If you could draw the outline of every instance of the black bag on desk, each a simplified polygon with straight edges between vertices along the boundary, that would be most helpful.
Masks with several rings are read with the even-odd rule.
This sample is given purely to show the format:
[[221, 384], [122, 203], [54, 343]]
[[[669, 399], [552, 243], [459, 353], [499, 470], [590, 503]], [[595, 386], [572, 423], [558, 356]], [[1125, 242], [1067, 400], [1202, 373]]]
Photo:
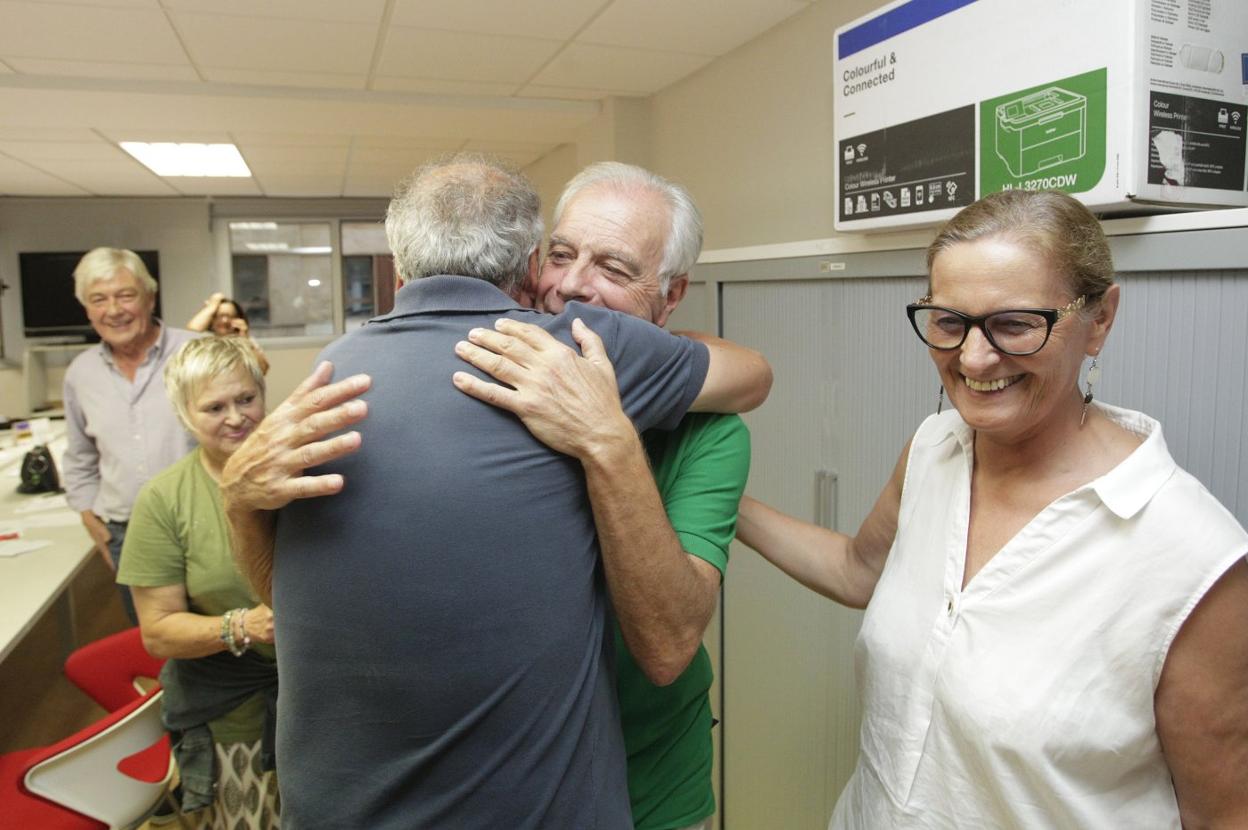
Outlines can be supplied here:
[[51, 454], [45, 445], [37, 445], [24, 456], [20, 470], [20, 481], [16, 492], [27, 494], [46, 492], [60, 492], [59, 476]]

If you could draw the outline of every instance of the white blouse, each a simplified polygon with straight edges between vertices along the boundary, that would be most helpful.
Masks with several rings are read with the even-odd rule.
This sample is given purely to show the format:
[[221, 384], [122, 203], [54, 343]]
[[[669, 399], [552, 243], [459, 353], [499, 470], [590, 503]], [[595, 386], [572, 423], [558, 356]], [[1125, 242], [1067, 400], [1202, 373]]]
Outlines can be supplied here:
[[1169, 647], [1184, 620], [1215, 581], [1248, 550], [1248, 535], [1231, 514], [1168, 454], [1158, 422], [1139, 413], [1098, 404], [1104, 414], [1145, 440], [1132, 454], [1106, 475], [1055, 500], [1023, 528], [962, 588], [970, 507], [973, 432], [954, 411], [928, 417], [912, 441], [901, 502], [898, 533], [863, 621], [855, 651], [864, 710], [858, 766], [835, 808], [831, 828], [1179, 828], [1175, 793], [1156, 733], [1154, 695]]

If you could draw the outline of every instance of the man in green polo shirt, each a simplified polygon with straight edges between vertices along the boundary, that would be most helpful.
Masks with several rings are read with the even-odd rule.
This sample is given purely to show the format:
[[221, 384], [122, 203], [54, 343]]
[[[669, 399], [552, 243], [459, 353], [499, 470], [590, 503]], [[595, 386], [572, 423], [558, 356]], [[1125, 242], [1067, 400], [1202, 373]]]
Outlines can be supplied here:
[[[709, 828], [716, 808], [712, 788], [713, 755], [709, 695], [713, 672], [702, 639], [715, 608], [751, 459], [748, 431], [738, 416], [690, 414], [673, 433], [651, 432], [640, 438], [620, 409], [609, 364], [603, 358], [601, 375], [569, 377], [537, 362], [525, 366], [539, 393], [519, 415], [539, 439], [583, 462], [607, 581], [618, 619], [616, 642], [619, 698], [628, 758], [629, 786], [634, 825], [641, 830]], [[608, 161], [588, 167], [569, 182], [555, 210], [555, 225], [533, 298], [538, 307], [557, 314], [571, 300], [603, 306], [664, 324], [688, 288], [688, 273], [701, 250], [701, 217], [684, 189], [638, 167]], [[554, 342], [528, 330], [514, 334], [548, 353]], [[582, 340], [582, 352], [593, 361], [593, 343]], [[767, 394], [760, 388], [756, 406]]]

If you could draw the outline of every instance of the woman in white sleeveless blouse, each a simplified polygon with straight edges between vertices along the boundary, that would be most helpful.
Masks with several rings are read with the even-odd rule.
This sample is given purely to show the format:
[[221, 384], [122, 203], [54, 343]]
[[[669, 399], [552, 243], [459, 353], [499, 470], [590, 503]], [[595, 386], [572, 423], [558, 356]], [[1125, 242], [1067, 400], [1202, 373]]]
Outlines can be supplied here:
[[[908, 308], [916, 332], [928, 347], [951, 407], [925, 420], [903, 452], [884, 491], [854, 538], [798, 521], [747, 497], [742, 504], [737, 536], [795, 579], [838, 602], [867, 610], [857, 644], [857, 668], [864, 708], [859, 763], [831, 818], [834, 828], [1079, 828], [1248, 827], [1248, 535], [1231, 514], [1169, 456], [1158, 423], [1145, 415], [1093, 402], [1097, 357], [1105, 346], [1119, 302], [1108, 246], [1096, 219], [1069, 195], [1015, 191], [990, 195], [955, 216], [928, 249], [929, 295]], [[1087, 357], [1094, 358], [1081, 392], [1081, 368]]]

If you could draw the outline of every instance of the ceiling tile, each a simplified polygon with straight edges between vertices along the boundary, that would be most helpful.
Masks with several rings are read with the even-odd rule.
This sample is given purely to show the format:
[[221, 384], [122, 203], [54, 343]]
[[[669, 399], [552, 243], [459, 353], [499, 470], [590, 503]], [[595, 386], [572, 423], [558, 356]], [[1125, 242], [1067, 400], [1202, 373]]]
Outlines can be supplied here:
[[493, 82], [459, 81], [381, 76], [374, 79], [373, 88], [382, 91], [400, 91], [444, 95], [466, 95], [500, 97], [511, 96], [518, 85], [514, 82], [503, 83]]
[[181, 65], [164, 64], [72, 61], [55, 59], [29, 58], [9, 58], [8, 62], [21, 74], [119, 79], [150, 80], [199, 81], [199, 77], [188, 62]]
[[101, 129], [100, 134], [110, 141], [118, 143], [126, 141], [190, 143], [233, 143], [229, 133], [222, 131], [201, 131], [132, 127]]
[[561, 41], [462, 33], [391, 26], [377, 73], [381, 76], [496, 82], [517, 84], [530, 76], [562, 46]]
[[78, 196], [91, 195], [86, 191], [13, 159], [0, 155], [0, 195], [21, 196]]
[[175, 22], [196, 64], [205, 69], [251, 69], [281, 72], [316, 72], [340, 74], [366, 74], [369, 68], [377, 35], [377, 26], [371, 24], [261, 18], [246, 19], [225, 15], [173, 12]]
[[243, 155], [253, 173], [263, 181], [271, 173], [295, 174], [304, 171], [314, 171], [318, 174], [330, 174], [340, 179], [347, 160], [348, 147], [268, 147], [254, 146], [244, 150]]
[[95, 141], [100, 138], [90, 128], [23, 127], [19, 126], [0, 125], [0, 140], [13, 141], [48, 142], [70, 141], [77, 142], [86, 142]]
[[167, 184], [185, 196], [259, 196], [264, 195], [255, 179], [249, 178], [171, 177], [164, 180]]
[[14, 70], [10, 66], [3, 62], [0, 62], [0, 75], [7, 74], [13, 74]]
[[364, 90], [367, 79], [366, 74], [353, 74], [306, 72], [289, 72], [246, 69], [230, 69], [205, 67], [201, 70], [208, 81], [265, 86], [283, 86]]
[[236, 16], [277, 18], [339, 22], [379, 23], [385, 4], [385, 0], [304, 0], [163, 0], [163, 6], [176, 12], [200, 12]]
[[574, 34], [603, 4], [581, 0], [527, 0], [523, 2], [508, 0], [396, 0], [391, 19], [391, 25], [500, 35], [536, 37], [563, 40]]
[[392, 175], [404, 175], [422, 164], [459, 149], [460, 148], [444, 148], [409, 146], [389, 148], [354, 148], [350, 157], [349, 173], [353, 175], [360, 171], [370, 171]]
[[636, 93], [626, 93], [601, 89], [564, 87], [535, 84], [531, 84], [524, 87], [518, 92], [516, 97], [545, 99], [580, 100], [599, 100], [614, 95], [636, 95]]
[[97, 195], [151, 195], [172, 196], [177, 195], [177, 191], [136, 163], [124, 160], [115, 162], [64, 160], [41, 162], [39, 167], [49, 173], [72, 182]]
[[583, 31], [577, 35], [576, 42], [718, 56], [730, 51], [796, 13], [809, 7], [806, 0], [672, 0], [614, 0], [608, 8]]
[[563, 51], [532, 80], [539, 85], [623, 90], [635, 94], [647, 94], [656, 92], [699, 69], [710, 61], [711, 57], [669, 52], [651, 52], [619, 47], [572, 44]]
[[232, 135], [240, 148], [246, 149], [257, 147], [347, 147], [350, 143], [350, 135], [322, 135], [298, 133], [234, 131]]
[[557, 144], [542, 142], [520, 142], [500, 140], [471, 140], [465, 146], [463, 150], [492, 153], [514, 153], [521, 154], [534, 153], [541, 155], [555, 148]]
[[425, 136], [413, 137], [398, 135], [356, 135], [353, 140], [353, 145], [357, 150], [374, 148], [389, 149], [407, 149], [416, 148], [429, 150], [456, 151], [464, 145], [467, 139], [462, 137], [449, 136], [441, 137], [431, 137]]
[[10, 141], [0, 140], [0, 151], [12, 157], [38, 165], [42, 162], [60, 160], [101, 161], [111, 162], [125, 159], [119, 147], [97, 139], [92, 142], [53, 142], [31, 141]]
[[0, 4], [0, 54], [7, 59], [21, 57], [110, 62], [121, 56], [142, 55], [146, 63], [185, 64], [186, 56], [163, 12], [157, 10], [76, 6], [71, 8], [62, 5], [2, 0]]
[[270, 177], [260, 180], [260, 184], [266, 196], [273, 197], [335, 197], [342, 194], [341, 176], [305, 175], [286, 175]]
[[155, 9], [159, 10], [161, 3], [157, 0], [38, 0], [43, 3], [66, 5], [134, 8]]
[[341, 194], [347, 197], [390, 197], [394, 195], [396, 186], [406, 173], [398, 176], [384, 174], [364, 173], [352, 173], [348, 177]]

